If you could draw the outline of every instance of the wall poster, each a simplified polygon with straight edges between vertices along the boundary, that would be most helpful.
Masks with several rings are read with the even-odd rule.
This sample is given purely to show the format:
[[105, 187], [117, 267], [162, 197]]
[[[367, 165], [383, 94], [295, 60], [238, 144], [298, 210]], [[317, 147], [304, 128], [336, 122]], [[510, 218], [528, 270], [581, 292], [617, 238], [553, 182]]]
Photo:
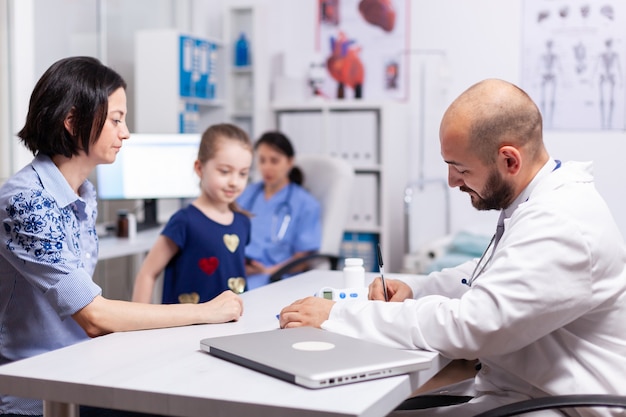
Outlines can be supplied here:
[[587, 129], [620, 130], [626, 129], [624, 71], [626, 67], [626, 0], [583, 1], [579, 0], [525, 0], [523, 5], [522, 86], [541, 108], [545, 129]]
[[408, 17], [408, 0], [318, 0], [318, 11], [319, 21], [317, 42], [320, 62], [313, 63], [309, 78], [314, 93], [330, 98], [351, 98], [373, 100], [389, 98], [405, 99], [407, 94], [408, 57], [407, 52], [409, 35], [406, 22]]

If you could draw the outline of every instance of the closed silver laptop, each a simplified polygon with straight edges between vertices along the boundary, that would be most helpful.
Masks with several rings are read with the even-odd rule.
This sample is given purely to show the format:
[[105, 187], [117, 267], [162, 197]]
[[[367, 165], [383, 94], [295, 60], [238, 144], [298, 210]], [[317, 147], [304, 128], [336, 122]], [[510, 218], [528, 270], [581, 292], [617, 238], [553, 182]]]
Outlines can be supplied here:
[[290, 328], [202, 339], [200, 343], [201, 349], [212, 355], [281, 379], [299, 385], [310, 388], [322, 388], [409, 373], [430, 367], [430, 359], [416, 352], [400, 350], [311, 327]]

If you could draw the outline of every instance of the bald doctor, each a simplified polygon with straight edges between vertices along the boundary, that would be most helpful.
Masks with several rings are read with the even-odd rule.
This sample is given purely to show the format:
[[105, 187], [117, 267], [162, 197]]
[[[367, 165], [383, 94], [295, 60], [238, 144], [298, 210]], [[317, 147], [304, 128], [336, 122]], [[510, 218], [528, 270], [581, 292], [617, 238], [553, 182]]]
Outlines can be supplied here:
[[[482, 366], [476, 377], [467, 383], [469, 402], [423, 410], [394, 411], [394, 415], [429, 416], [470, 416], [497, 406], [530, 398], [562, 394], [595, 393], [622, 394], [626, 364], [626, 253], [623, 239], [606, 204], [594, 187], [591, 163], [561, 162], [548, 154], [542, 139], [542, 120], [538, 108], [524, 91], [506, 81], [489, 79], [472, 86], [453, 102], [444, 115], [440, 128], [441, 155], [448, 166], [449, 185], [469, 194], [473, 206], [480, 210], [499, 210], [501, 214], [496, 234], [483, 258], [425, 276], [407, 276], [401, 280], [385, 280], [391, 302], [384, 303], [381, 281], [378, 277], [369, 288], [371, 301], [343, 303], [312, 297], [297, 301], [283, 309], [280, 316], [280, 327], [314, 326], [401, 348], [417, 348], [431, 350], [453, 359], [479, 359]], [[616, 415], [622, 411], [596, 408], [579, 413], [565, 409], [566, 415], [605, 416]]]

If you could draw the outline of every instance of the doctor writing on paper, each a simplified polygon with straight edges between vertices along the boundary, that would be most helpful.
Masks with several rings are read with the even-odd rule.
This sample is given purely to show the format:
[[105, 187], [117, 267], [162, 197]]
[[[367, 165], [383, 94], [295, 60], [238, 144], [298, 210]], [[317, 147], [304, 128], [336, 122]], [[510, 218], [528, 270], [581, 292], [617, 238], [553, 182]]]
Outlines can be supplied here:
[[[370, 284], [369, 295], [374, 301], [339, 303], [312, 297], [297, 301], [283, 309], [280, 316], [280, 327], [314, 326], [401, 348], [418, 348], [436, 351], [451, 359], [480, 359], [481, 368], [476, 377], [459, 385], [470, 402], [421, 410], [394, 411], [394, 415], [429, 416], [469, 416], [500, 405], [530, 398], [562, 394], [622, 394], [626, 356], [626, 253], [623, 239], [606, 204], [594, 187], [591, 163], [562, 162], [550, 156], [542, 140], [542, 119], [538, 108], [524, 91], [506, 81], [490, 79], [478, 83], [464, 92], [447, 109], [440, 126], [441, 155], [448, 166], [449, 185], [469, 194], [473, 206], [478, 210], [500, 210], [499, 229], [483, 257], [427, 276], [404, 276], [398, 280], [386, 279], [390, 302], [384, 303], [380, 278]], [[607, 416], [622, 412], [590, 407], [581, 414], [565, 409], [566, 415]], [[426, 401], [415, 408], [433, 407]]]

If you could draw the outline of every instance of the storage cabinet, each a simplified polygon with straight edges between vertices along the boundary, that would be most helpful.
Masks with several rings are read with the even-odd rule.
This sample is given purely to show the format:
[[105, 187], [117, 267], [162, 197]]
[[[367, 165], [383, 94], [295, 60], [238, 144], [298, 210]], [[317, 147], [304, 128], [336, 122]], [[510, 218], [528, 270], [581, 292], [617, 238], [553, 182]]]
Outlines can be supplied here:
[[[250, 3], [226, 7], [224, 13], [225, 17], [223, 31], [226, 64], [225, 69], [225, 109], [227, 120], [237, 125], [246, 131], [253, 141], [267, 129], [269, 110], [269, 84], [268, 53], [265, 49], [267, 28], [262, 26], [264, 9], [262, 5]], [[243, 34], [247, 42], [248, 58], [247, 65], [241, 65], [242, 61], [237, 59], [238, 42]]]
[[351, 197], [350, 211], [343, 247], [345, 256], [356, 256], [364, 258], [366, 270], [377, 271], [375, 251], [376, 243], [381, 242], [387, 272], [400, 271], [402, 262], [404, 234], [403, 195], [407, 177], [407, 166], [410, 156], [407, 151], [407, 141], [408, 129], [406, 103], [372, 103], [355, 101], [337, 102], [316, 102], [306, 103], [274, 103], [273, 110], [276, 128], [286, 134], [294, 144], [297, 155], [312, 153], [328, 154], [345, 159], [355, 168], [356, 176]]
[[224, 116], [223, 48], [221, 41], [179, 33], [175, 29], [137, 31], [135, 37], [135, 107], [135, 126], [134, 131], [142, 133], [196, 133], [204, 131], [209, 125], [223, 120]]

